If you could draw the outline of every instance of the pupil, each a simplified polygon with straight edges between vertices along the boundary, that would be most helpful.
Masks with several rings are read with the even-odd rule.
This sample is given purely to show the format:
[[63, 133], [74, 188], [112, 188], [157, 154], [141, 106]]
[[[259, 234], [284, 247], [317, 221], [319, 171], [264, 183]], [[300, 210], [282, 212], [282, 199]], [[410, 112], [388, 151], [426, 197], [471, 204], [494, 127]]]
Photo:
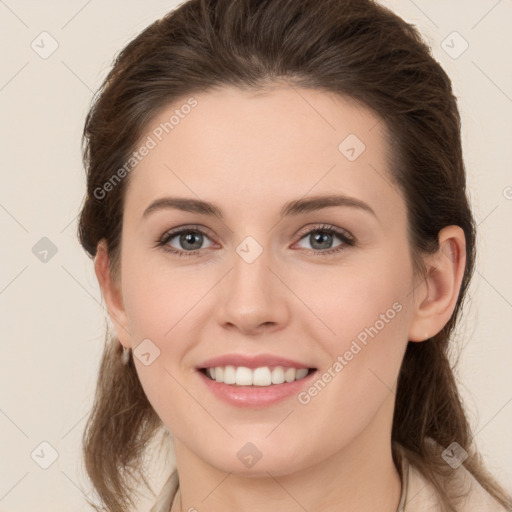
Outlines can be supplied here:
[[[332, 235], [328, 233], [322, 232], [316, 233], [318, 234], [313, 235], [316, 244], [318, 241], [322, 246], [322, 240], [329, 242]], [[325, 247], [320, 247], [323, 248], [327, 248]]]
[[[194, 241], [193, 240], [195, 237], [196, 239], [201, 235], [197, 233], [194, 234], [192, 233], [189, 233], [185, 235], [182, 235], [182, 243], [184, 247], [187, 247], [187, 244], [191, 243], [193, 246]], [[198, 248], [196, 247], [192, 247], [192, 249]], [[201, 244], [199, 242], [199, 248]]]

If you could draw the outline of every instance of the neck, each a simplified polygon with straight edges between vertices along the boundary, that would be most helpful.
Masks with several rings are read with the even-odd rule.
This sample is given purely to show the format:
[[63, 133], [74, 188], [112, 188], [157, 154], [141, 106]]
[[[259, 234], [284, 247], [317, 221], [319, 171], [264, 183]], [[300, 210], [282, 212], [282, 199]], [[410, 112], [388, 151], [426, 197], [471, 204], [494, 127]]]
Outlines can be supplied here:
[[267, 512], [270, 504], [273, 512], [290, 512], [302, 509], [311, 512], [338, 512], [342, 511], [361, 512], [371, 510], [383, 512], [397, 512], [401, 491], [401, 479], [392, 459], [390, 421], [387, 429], [377, 415], [371, 425], [356, 438], [326, 459], [296, 471], [292, 469], [287, 475], [273, 476], [270, 471], [263, 476], [249, 476], [223, 472], [199, 458], [177, 439], [174, 439], [176, 459], [180, 480], [180, 486], [171, 512], [207, 509], [211, 512]]

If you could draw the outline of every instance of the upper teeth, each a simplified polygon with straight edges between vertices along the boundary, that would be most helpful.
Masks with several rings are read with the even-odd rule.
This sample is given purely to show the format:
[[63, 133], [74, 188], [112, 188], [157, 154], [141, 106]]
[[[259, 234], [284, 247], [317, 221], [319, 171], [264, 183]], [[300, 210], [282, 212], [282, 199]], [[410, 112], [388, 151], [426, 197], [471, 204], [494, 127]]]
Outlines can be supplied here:
[[246, 367], [237, 367], [229, 365], [224, 367], [221, 366], [212, 368], [207, 368], [206, 372], [212, 379], [225, 384], [232, 384], [240, 386], [268, 386], [272, 384], [281, 384], [285, 382], [290, 382], [304, 378], [308, 373], [308, 369], [304, 368], [299, 369], [291, 368], [284, 368], [280, 366], [276, 366], [272, 370], [268, 367], [261, 367], [253, 369]]

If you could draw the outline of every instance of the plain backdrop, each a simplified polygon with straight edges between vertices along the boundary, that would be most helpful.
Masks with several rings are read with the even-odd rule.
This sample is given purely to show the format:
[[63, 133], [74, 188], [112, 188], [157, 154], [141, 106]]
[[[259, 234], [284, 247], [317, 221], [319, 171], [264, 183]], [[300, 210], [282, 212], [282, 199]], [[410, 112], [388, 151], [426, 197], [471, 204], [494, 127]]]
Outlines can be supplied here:
[[[0, 365], [0, 511], [11, 512], [70, 510], [88, 511], [84, 496], [92, 491], [81, 465], [80, 440], [94, 392], [99, 361], [104, 341], [105, 313], [92, 265], [76, 238], [77, 215], [85, 192], [85, 176], [81, 162], [80, 137], [90, 100], [108, 71], [116, 53], [141, 30], [178, 4], [172, 1], [83, 0], [47, 1], [0, 0], [0, 28], [2, 51], [0, 72], [1, 144], [0, 222], [2, 239], [0, 275], [0, 314], [2, 335]], [[512, 49], [512, 3], [508, 1], [389, 0], [384, 3], [421, 30], [435, 57], [450, 75], [462, 115], [462, 132], [471, 198], [479, 229], [477, 268], [464, 318], [454, 342], [461, 351], [457, 375], [480, 450], [499, 481], [512, 491], [512, 270], [511, 220], [512, 216], [512, 68], [510, 60]], [[157, 492], [167, 476], [167, 469], [155, 468], [153, 484]], [[152, 497], [139, 508], [147, 511]]]

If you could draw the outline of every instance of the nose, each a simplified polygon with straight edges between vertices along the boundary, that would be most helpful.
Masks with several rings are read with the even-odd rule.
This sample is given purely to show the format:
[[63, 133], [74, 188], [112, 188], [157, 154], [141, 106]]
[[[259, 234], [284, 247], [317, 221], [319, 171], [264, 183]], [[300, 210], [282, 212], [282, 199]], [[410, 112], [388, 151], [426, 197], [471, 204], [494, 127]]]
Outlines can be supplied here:
[[232, 257], [233, 267], [219, 285], [216, 310], [217, 321], [224, 329], [236, 330], [245, 335], [254, 335], [271, 332], [283, 328], [289, 320], [290, 315], [289, 302], [291, 293], [285, 284], [286, 278], [279, 270], [269, 250], [264, 250], [255, 260], [250, 263], [236, 253]]

